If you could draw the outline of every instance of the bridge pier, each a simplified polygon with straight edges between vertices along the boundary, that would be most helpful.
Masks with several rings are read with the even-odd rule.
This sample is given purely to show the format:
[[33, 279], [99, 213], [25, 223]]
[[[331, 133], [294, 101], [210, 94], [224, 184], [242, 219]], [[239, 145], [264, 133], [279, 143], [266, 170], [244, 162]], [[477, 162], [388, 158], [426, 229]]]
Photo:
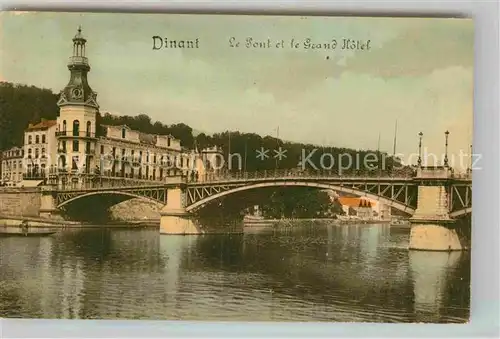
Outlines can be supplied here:
[[167, 196], [167, 203], [160, 212], [160, 234], [177, 235], [202, 234], [203, 232], [184, 207], [184, 194], [182, 188], [174, 188], [168, 189]]
[[57, 206], [56, 197], [56, 187], [48, 185], [41, 187], [41, 199], [40, 203], [39, 216], [43, 218], [59, 219], [63, 219]]
[[445, 186], [419, 186], [417, 208], [414, 215], [410, 220], [411, 224], [411, 228], [409, 248], [411, 250], [445, 251], [460, 250], [464, 249], [462, 245], [457, 231], [454, 227], [455, 221], [450, 218], [448, 208], [448, 198]]

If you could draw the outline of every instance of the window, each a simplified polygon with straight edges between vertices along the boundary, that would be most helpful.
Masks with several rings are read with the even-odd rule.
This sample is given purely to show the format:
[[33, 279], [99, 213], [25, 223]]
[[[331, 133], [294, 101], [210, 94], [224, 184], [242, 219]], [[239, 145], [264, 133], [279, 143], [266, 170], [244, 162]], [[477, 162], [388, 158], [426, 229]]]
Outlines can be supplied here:
[[104, 154], [104, 145], [101, 145], [100, 148], [100, 153], [103, 154]]
[[42, 136], [42, 143], [46, 143], [46, 136], [44, 133]]
[[73, 123], [73, 136], [79, 136], [79, 122], [78, 120], [74, 120]]
[[17, 162], [13, 161], [13, 169], [16, 169], [17, 165]]
[[62, 141], [62, 148], [63, 152], [66, 152], [66, 141]]
[[35, 158], [38, 158], [39, 156], [39, 150], [37, 147], [35, 150]]
[[39, 136], [40, 135], [36, 135], [35, 138], [35, 143], [38, 144], [39, 144], [40, 141]]
[[66, 156], [62, 155], [64, 156], [62, 156], [58, 159], [61, 159], [59, 160], [60, 168], [63, 169], [66, 167]]
[[78, 169], [78, 167], [79, 157], [77, 156], [73, 156], [72, 161], [72, 169], [74, 170]]
[[30, 147], [28, 150], [28, 158], [31, 158], [32, 154], [32, 150]]
[[78, 140], [74, 140], [73, 143], [73, 152], [78, 152], [79, 150], [79, 142]]
[[167, 145], [169, 148], [171, 144], [171, 140], [170, 137], [167, 137]]
[[89, 138], [91, 135], [91, 123], [89, 120], [86, 125], [86, 134]]
[[66, 120], [64, 120], [63, 123], [63, 130], [65, 133], [66, 129]]
[[45, 148], [42, 148], [41, 150], [42, 158], [45, 158], [46, 154], [45, 156]]
[[126, 136], [126, 129], [124, 128], [122, 128], [122, 138], [125, 138]]
[[91, 144], [90, 142], [86, 142], [86, 153], [90, 153], [91, 149]]
[[32, 144], [32, 135], [29, 135], [28, 138], [28, 144]]

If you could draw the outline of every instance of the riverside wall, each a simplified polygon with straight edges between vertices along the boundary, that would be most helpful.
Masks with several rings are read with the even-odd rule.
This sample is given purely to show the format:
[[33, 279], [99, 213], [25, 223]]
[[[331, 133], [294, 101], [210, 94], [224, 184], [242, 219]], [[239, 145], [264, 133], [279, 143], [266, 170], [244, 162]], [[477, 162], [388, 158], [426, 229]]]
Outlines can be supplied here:
[[0, 216], [25, 217], [38, 217], [40, 213], [41, 201], [41, 192], [40, 188], [19, 188], [8, 187], [4, 188], [0, 188]]

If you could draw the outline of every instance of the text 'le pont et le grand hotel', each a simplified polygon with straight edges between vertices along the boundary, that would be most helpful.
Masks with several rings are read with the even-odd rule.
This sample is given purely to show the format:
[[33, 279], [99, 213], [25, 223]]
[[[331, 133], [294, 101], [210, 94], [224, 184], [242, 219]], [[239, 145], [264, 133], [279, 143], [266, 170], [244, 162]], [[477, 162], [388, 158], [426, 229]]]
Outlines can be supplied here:
[[[343, 38], [334, 38], [322, 41], [316, 41], [311, 38], [299, 39], [295, 38], [283, 39], [274, 39], [270, 38], [258, 39], [251, 37], [242, 38], [230, 37], [227, 40], [227, 46], [231, 48], [256, 49], [291, 49], [296, 50], [300, 49], [311, 50], [367, 50], [371, 49], [371, 40], [363, 40], [341, 37]], [[183, 49], [195, 49], [204, 48], [200, 38], [186, 39], [173, 39], [166, 37], [152, 36], [152, 50]]]

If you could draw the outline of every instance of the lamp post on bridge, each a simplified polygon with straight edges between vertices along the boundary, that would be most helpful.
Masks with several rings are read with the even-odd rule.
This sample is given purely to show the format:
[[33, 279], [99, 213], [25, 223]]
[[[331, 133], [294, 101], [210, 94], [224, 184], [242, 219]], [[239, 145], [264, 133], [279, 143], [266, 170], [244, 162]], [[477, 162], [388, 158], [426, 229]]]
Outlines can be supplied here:
[[448, 129], [445, 133], [445, 148], [444, 165], [446, 167], [448, 167], [448, 139], [449, 133]]
[[418, 163], [418, 167], [421, 167], [422, 161], [421, 155], [422, 141], [423, 133], [421, 132], [417, 135], [419, 135], [419, 154], [417, 162]]
[[472, 174], [473, 158], [472, 148], [472, 144], [470, 144], [470, 165], [468, 173], [470, 175]]

